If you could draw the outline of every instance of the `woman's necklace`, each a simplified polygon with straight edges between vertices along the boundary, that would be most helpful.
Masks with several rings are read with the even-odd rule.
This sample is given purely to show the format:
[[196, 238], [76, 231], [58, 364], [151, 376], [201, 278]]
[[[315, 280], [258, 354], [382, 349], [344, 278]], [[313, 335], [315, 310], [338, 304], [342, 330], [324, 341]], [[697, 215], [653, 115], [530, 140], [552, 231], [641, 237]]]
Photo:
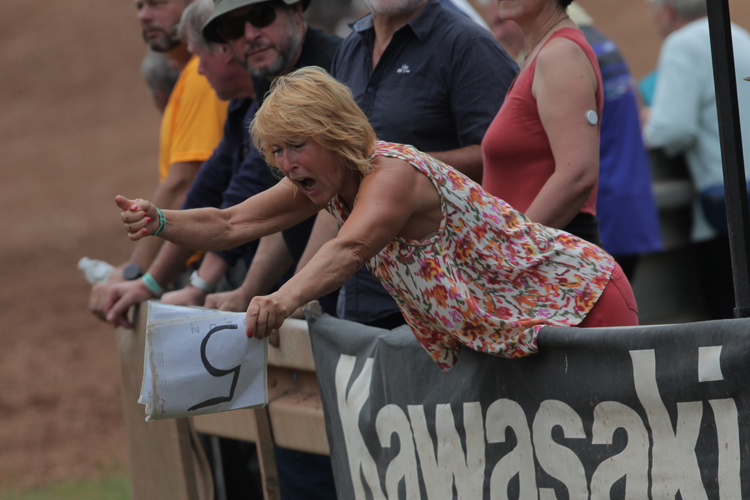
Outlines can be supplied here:
[[529, 55], [533, 53], [537, 46], [551, 30], [557, 26], [558, 24], [567, 19], [569, 19], [569, 18], [568, 14], [566, 16], [560, 19], [551, 26], [550, 27], [538, 40], [534, 45], [530, 51], [524, 56], [524, 62], [525, 62]]

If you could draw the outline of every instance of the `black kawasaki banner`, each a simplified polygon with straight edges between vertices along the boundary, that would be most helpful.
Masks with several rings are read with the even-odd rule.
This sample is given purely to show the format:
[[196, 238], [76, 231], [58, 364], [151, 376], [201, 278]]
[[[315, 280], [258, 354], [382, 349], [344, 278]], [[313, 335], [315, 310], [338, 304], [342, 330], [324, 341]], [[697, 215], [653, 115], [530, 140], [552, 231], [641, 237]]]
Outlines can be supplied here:
[[345, 500], [444, 499], [627, 499], [738, 500], [750, 497], [750, 334], [750, 320], [732, 320], [666, 326], [601, 329], [545, 328], [539, 335], [540, 353], [523, 359], [508, 360], [463, 349], [456, 367], [444, 374], [421, 347], [406, 326], [389, 332], [324, 316], [309, 322], [339, 499]]

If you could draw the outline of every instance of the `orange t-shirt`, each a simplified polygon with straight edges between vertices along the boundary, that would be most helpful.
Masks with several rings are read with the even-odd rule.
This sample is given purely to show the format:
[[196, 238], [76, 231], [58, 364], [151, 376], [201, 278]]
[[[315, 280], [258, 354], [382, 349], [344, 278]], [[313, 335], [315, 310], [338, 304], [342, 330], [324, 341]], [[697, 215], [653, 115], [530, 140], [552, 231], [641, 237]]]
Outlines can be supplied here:
[[171, 165], [182, 162], [203, 162], [209, 158], [218, 144], [223, 134], [223, 127], [227, 113], [228, 102], [219, 100], [206, 78], [198, 73], [199, 58], [192, 56], [180, 75], [171, 94], [162, 118], [160, 133], [160, 146], [159, 169], [160, 182], [164, 181]]

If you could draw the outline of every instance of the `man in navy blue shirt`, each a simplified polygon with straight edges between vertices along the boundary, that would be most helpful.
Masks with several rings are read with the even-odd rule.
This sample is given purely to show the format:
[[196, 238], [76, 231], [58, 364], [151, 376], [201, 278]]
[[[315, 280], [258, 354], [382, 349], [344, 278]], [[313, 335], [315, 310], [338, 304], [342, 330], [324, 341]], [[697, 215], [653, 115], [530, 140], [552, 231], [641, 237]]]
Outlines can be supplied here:
[[[352, 24], [353, 31], [341, 45], [332, 64], [332, 75], [350, 88], [356, 101], [368, 117], [379, 139], [413, 145], [463, 172], [476, 181], [481, 182], [482, 160], [480, 145], [486, 130], [498, 111], [518, 68], [489, 32], [465, 17], [442, 7], [438, 0], [389, 0], [365, 0], [372, 12]], [[344, 285], [339, 295], [338, 314], [342, 318], [385, 328], [394, 328], [405, 322], [395, 302], [364, 267]], [[323, 213], [316, 224], [309, 246], [318, 247], [335, 235], [337, 229], [332, 219]]]

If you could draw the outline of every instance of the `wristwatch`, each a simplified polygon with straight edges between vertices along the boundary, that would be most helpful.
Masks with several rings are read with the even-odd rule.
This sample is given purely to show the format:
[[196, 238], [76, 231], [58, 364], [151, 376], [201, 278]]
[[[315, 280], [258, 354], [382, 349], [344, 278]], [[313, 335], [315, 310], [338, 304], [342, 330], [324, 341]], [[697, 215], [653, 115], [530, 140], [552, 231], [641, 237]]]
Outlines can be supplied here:
[[191, 275], [189, 281], [190, 285], [191, 285], [208, 294], [212, 293], [216, 290], [216, 286], [201, 278], [196, 269]]
[[124, 279], [130, 281], [135, 280], [144, 275], [143, 271], [140, 266], [136, 263], [130, 261], [123, 269], [122, 274]]

